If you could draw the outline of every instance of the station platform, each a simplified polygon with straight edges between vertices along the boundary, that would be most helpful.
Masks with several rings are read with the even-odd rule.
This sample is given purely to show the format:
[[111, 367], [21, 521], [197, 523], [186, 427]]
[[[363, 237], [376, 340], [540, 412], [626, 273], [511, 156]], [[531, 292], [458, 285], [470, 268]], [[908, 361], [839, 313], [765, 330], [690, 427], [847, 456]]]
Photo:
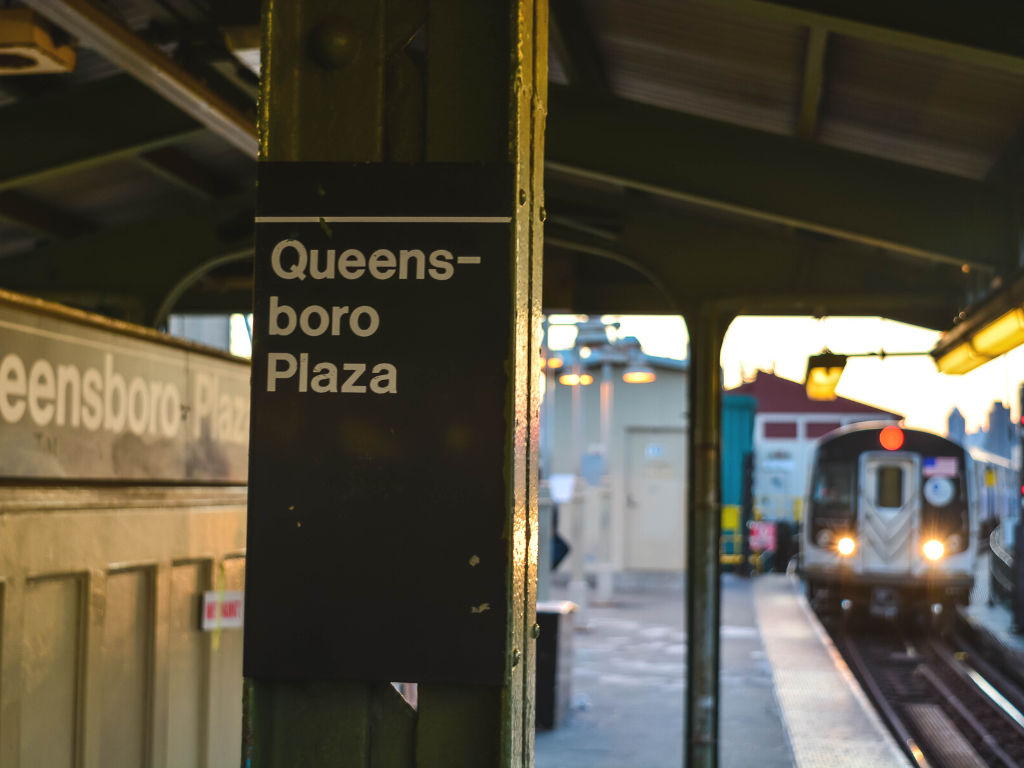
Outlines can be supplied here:
[[800, 582], [789, 576], [771, 574], [754, 579], [754, 603], [761, 636], [783, 722], [797, 768], [880, 768], [888, 766], [909, 768], [910, 764], [879, 717], [805, 599]]
[[[722, 580], [719, 764], [724, 768], [836, 768], [905, 768], [909, 765], [803, 598], [801, 584], [790, 576], [771, 574], [749, 579], [725, 573]], [[613, 603], [590, 606], [590, 628], [575, 632], [572, 684], [572, 707], [557, 730], [537, 732], [536, 761], [537, 768], [677, 768], [682, 762], [686, 633], [683, 611], [684, 595], [681, 576], [675, 580], [631, 582], [631, 589], [617, 590]], [[554, 585], [551, 597], [560, 597], [562, 588]]]
[[1002, 657], [1009, 665], [1019, 669], [1024, 669], [1024, 635], [1015, 634], [1012, 630], [1012, 613], [1009, 607], [990, 601], [990, 552], [979, 556], [975, 574], [975, 584], [970, 597], [970, 604], [960, 608], [960, 613], [974, 631], [979, 640], [991, 651]]

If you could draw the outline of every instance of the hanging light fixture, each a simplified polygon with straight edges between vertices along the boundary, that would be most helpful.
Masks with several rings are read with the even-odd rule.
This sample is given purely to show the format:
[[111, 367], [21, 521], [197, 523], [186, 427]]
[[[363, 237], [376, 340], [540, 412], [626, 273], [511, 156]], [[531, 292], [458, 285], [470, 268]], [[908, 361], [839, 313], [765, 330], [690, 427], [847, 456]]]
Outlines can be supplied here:
[[634, 349], [630, 355], [630, 362], [624, 373], [622, 378], [625, 383], [650, 383], [656, 381], [656, 376], [655, 372], [651, 367], [647, 365], [642, 352], [638, 349]]
[[819, 401], [832, 401], [837, 400], [836, 389], [847, 361], [847, 356], [834, 354], [826, 351], [820, 354], [809, 357], [805, 383], [808, 399]]

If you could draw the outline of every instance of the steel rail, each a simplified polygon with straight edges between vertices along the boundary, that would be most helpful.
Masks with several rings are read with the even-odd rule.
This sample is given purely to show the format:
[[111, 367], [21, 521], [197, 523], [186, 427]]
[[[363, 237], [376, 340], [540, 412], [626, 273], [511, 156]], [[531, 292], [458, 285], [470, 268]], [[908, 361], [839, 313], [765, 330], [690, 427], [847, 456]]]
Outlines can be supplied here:
[[935, 673], [923, 663], [914, 671], [931, 685], [936, 691], [957, 713], [970, 727], [999, 761], [1007, 768], [1020, 768], [1017, 762], [1005, 752], [995, 738], [969, 711], [963, 703], [938, 677]]
[[984, 658], [973, 643], [967, 641], [959, 632], [955, 630], [956, 645], [966, 653], [971, 665], [985, 679], [1020, 712], [1024, 714], [1024, 691], [1020, 689], [1020, 684], [1013, 681]]
[[[927, 637], [927, 643], [943, 663], [982, 697], [990, 707], [990, 709], [1006, 722], [1020, 736], [1024, 739], [1024, 725], [1013, 717], [981, 686], [971, 676], [961, 663], [955, 658], [954, 653], [945, 643], [935, 637]], [[1007, 699], [1008, 703], [1013, 706], [1017, 705]]]
[[920, 768], [930, 768], [930, 764], [903, 722], [885, 697], [852, 639], [848, 630], [843, 632], [843, 643], [849, 659], [853, 664], [861, 681], [870, 697], [889, 727], [897, 737], [907, 753]]

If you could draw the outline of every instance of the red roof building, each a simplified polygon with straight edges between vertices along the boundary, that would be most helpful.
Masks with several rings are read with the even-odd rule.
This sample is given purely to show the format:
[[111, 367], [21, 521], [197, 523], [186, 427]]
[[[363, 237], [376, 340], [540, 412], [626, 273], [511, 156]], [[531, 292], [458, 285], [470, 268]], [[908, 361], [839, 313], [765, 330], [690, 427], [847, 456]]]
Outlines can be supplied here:
[[726, 391], [725, 395], [745, 395], [753, 397], [758, 402], [758, 413], [850, 414], [864, 415], [872, 413], [877, 420], [903, 420], [903, 415], [885, 411], [853, 400], [840, 397], [833, 401], [817, 401], [807, 398], [805, 386], [765, 371], [757, 371], [754, 380]]
[[809, 466], [817, 439], [842, 426], [865, 421], [881, 421], [896, 423], [903, 419], [902, 415], [840, 397], [833, 401], [817, 401], [808, 399], [804, 385], [764, 371], [758, 371], [754, 380], [725, 392], [725, 396], [742, 395], [753, 397], [758, 403], [754, 427], [754, 471], [753, 490], [755, 507], [767, 519], [800, 519]]

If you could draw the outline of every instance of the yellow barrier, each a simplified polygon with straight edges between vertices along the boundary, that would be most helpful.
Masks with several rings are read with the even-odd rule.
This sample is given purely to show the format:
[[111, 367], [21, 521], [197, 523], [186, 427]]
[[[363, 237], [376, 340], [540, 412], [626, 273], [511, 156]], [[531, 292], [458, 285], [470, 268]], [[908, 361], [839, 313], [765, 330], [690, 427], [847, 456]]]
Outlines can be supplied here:
[[[743, 532], [741, 526], [741, 509], [739, 505], [723, 505], [721, 511], [720, 563], [724, 565], [737, 565], [743, 562], [742, 548], [743, 544]], [[729, 544], [729, 548], [732, 551], [726, 551]]]

